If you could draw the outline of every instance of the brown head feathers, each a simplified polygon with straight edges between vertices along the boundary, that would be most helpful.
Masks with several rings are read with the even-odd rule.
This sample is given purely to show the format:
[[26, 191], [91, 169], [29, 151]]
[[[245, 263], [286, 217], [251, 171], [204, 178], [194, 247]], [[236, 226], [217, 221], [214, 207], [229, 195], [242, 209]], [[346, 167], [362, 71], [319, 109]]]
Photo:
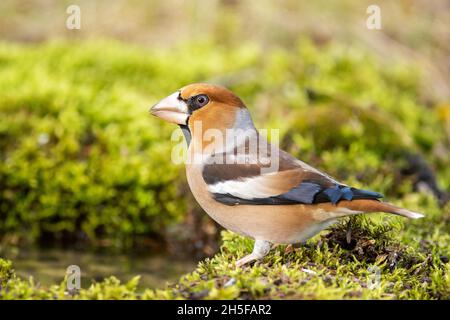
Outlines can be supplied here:
[[204, 94], [208, 96], [211, 102], [219, 103], [225, 105], [236, 107], [245, 108], [245, 105], [242, 100], [229, 90], [226, 88], [221, 86], [204, 83], [195, 83], [186, 86], [180, 89], [180, 95], [183, 100], [187, 100], [190, 98], [200, 94]]

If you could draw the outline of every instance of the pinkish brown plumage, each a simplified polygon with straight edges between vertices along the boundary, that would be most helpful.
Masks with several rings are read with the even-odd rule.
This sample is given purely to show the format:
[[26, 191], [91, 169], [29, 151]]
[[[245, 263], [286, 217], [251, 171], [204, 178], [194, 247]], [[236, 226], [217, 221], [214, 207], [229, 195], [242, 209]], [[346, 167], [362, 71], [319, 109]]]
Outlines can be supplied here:
[[[339, 218], [350, 215], [373, 212], [386, 212], [410, 218], [419, 218], [423, 215], [377, 200], [383, 196], [376, 192], [353, 188], [341, 183], [274, 146], [261, 137], [255, 127], [248, 111], [241, 99], [224, 87], [200, 83], [186, 86], [161, 101], [151, 109], [151, 113], [165, 120], [181, 126], [189, 144], [188, 151], [191, 162], [186, 164], [186, 172], [189, 185], [194, 196], [203, 209], [216, 221], [224, 227], [232, 231], [255, 239], [255, 246], [253, 252], [236, 262], [240, 266], [263, 257], [269, 252], [272, 243], [295, 243], [305, 241], [333, 223]], [[257, 148], [250, 147], [253, 138]], [[228, 135], [233, 139], [225, 139]]]

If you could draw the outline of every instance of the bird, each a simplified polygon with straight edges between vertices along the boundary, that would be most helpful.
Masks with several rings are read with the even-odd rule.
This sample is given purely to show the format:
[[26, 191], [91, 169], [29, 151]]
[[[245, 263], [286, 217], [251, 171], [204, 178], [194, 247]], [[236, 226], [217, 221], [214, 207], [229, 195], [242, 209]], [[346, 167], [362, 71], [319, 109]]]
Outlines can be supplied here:
[[150, 113], [159, 118], [179, 126], [184, 135], [187, 146], [186, 174], [189, 187], [195, 199], [207, 214], [221, 226], [233, 232], [254, 239], [254, 244], [252, 252], [237, 260], [235, 266], [240, 267], [262, 259], [267, 255], [273, 246], [281, 244], [300, 244], [337, 222], [339, 218], [366, 213], [381, 212], [393, 214], [413, 219], [422, 218], [423, 214], [405, 209], [380, 200], [384, 196], [377, 192], [355, 188], [340, 182], [279, 148], [272, 140], [271, 142], [256, 129], [248, 109], [241, 99], [226, 87], [207, 83], [194, 83], [185, 86], [166, 97], [151, 107]]

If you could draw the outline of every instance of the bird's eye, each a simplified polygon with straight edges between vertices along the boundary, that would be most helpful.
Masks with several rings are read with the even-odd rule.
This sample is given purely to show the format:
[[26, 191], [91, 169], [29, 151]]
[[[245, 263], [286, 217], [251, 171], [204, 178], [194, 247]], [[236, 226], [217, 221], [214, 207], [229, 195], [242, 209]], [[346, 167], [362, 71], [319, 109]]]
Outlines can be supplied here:
[[203, 107], [204, 106], [209, 102], [209, 99], [207, 95], [202, 94], [197, 96], [196, 96], [194, 101], [197, 108]]

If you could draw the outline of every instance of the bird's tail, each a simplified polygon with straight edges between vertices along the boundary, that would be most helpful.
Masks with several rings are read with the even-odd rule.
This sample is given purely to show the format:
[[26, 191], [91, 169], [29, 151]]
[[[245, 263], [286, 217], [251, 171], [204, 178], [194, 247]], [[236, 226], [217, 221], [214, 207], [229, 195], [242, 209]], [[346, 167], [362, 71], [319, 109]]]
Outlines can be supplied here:
[[424, 214], [417, 212], [412, 211], [407, 209], [398, 207], [388, 204], [389, 209], [384, 211], [385, 212], [387, 212], [405, 217], [412, 219], [418, 219], [424, 217]]
[[399, 207], [393, 205], [389, 203], [376, 200], [355, 200], [353, 201], [341, 201], [342, 205], [351, 210], [363, 212], [383, 212], [390, 213], [394, 214], [413, 219], [416, 219], [424, 217], [424, 214], [412, 211]]

